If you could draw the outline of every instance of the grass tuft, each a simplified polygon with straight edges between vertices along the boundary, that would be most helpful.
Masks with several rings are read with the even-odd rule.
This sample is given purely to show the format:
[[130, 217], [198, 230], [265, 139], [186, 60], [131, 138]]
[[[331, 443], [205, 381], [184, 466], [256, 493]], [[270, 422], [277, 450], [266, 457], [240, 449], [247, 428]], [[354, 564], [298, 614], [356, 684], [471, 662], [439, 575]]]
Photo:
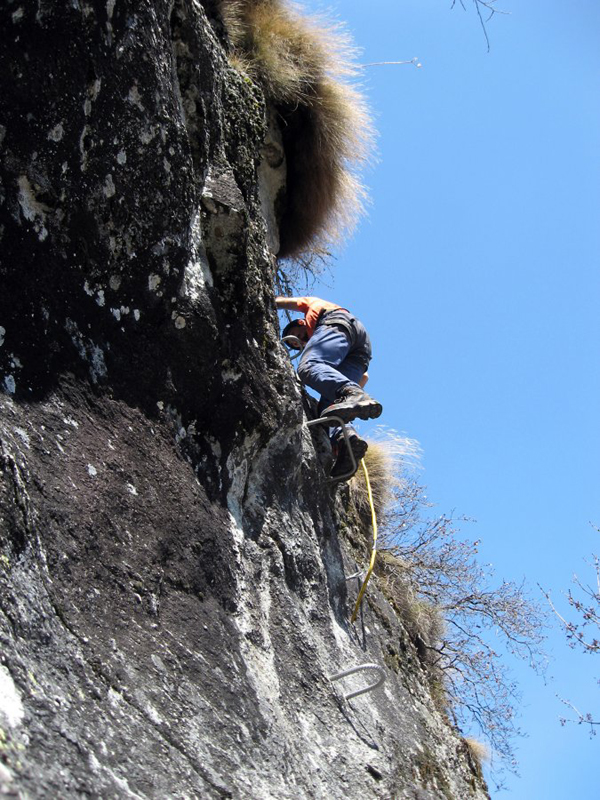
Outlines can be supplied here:
[[386, 550], [380, 553], [376, 571], [379, 577], [379, 584], [384, 594], [388, 599], [405, 628], [416, 649], [420, 660], [424, 666], [432, 669], [432, 678], [437, 674], [435, 669], [438, 659], [437, 647], [444, 634], [445, 625], [441, 610], [429, 601], [419, 598], [405, 564], [398, 558]]
[[[395, 431], [379, 426], [375, 438], [368, 440], [369, 447], [364, 458], [369, 475], [375, 510], [378, 516], [384, 513], [393, 502], [396, 494], [404, 488], [407, 473], [419, 466], [421, 450], [417, 441], [403, 436]], [[350, 484], [351, 501], [362, 517], [370, 511], [367, 487], [363, 470], [360, 467]]]
[[367, 195], [357, 171], [374, 154], [374, 131], [365, 100], [355, 83], [358, 73], [355, 50], [348, 35], [339, 24], [321, 17], [307, 17], [295, 6], [282, 0], [220, 0], [219, 5], [236, 64], [263, 88], [268, 103], [276, 110], [282, 134], [287, 164], [286, 198], [280, 220], [280, 258], [296, 258], [308, 252], [328, 250], [352, 230], [367, 203]]
[[483, 763], [489, 762], [491, 758], [489, 747], [484, 743], [472, 737], [465, 737], [463, 740], [470, 754], [472, 759], [479, 768], [480, 770]]

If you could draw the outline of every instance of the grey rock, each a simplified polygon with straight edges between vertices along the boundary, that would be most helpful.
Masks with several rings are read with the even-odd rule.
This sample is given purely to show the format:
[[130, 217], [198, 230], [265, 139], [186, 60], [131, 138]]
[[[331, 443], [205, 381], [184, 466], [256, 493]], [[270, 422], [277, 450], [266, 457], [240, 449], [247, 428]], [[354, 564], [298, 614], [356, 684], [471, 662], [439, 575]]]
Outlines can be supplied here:
[[[347, 622], [357, 588], [345, 579], [356, 567], [343, 531], [348, 528], [343, 493], [326, 484], [319, 439], [306, 429], [301, 394], [278, 337], [272, 300], [274, 223], [265, 219], [269, 196], [259, 178], [269, 119], [261, 91], [228, 65], [214, 3], [189, 0], [5, 3], [0, 11], [4, 42], [0, 62], [1, 147], [0, 454], [0, 794], [25, 798], [349, 798], [485, 798], [488, 793], [457, 732], [433, 703], [419, 657], [374, 580], [357, 627]], [[331, 674], [364, 661], [381, 664], [388, 678], [381, 689], [347, 702], [343, 695], [360, 684], [360, 676], [332, 684]]]

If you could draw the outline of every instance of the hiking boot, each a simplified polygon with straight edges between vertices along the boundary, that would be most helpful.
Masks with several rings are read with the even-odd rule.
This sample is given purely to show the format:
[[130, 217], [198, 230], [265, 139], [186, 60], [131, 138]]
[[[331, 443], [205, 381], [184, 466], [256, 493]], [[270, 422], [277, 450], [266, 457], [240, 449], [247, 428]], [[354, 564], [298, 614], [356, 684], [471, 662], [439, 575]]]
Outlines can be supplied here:
[[354, 469], [350, 455], [348, 451], [348, 446], [342, 432], [337, 435], [334, 444], [337, 448], [338, 455], [330, 475], [331, 478], [337, 478], [344, 475], [344, 480], [350, 479], [356, 472], [361, 460], [365, 455], [369, 446], [366, 441], [360, 438], [358, 434], [353, 430], [349, 430], [348, 435], [351, 449], [356, 461], [356, 469]]
[[346, 423], [358, 418], [365, 420], [379, 417], [382, 412], [382, 405], [371, 397], [359, 387], [354, 384], [347, 384], [341, 389], [339, 397], [321, 413], [321, 417], [327, 417], [336, 416]]

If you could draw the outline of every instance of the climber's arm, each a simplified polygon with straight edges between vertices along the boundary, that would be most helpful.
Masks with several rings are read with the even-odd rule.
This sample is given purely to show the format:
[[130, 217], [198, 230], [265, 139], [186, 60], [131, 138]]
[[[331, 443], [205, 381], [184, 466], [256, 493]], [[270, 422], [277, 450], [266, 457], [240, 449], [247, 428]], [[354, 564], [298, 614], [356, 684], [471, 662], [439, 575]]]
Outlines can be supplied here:
[[304, 311], [306, 306], [305, 302], [306, 298], [294, 297], [284, 297], [280, 296], [275, 298], [276, 307], [279, 309], [295, 311]]

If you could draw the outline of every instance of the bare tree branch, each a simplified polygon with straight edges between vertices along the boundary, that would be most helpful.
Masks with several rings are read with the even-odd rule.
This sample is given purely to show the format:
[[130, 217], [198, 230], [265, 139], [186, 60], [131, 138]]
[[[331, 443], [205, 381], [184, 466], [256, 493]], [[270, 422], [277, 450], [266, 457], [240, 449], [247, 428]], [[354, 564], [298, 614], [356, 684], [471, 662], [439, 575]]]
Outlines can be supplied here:
[[[508, 15], [510, 12], [503, 11], [495, 7], [496, 0], [472, 0], [485, 38], [488, 52], [490, 49], [490, 42], [487, 30], [487, 25], [495, 14]], [[466, 11], [464, 0], [458, 0], [462, 9]], [[451, 9], [455, 8], [457, 0], [452, 0]], [[484, 13], [489, 12], [486, 17], [484, 20]]]
[[418, 604], [425, 602], [442, 613], [446, 623], [435, 639], [420, 631], [419, 636], [433, 676], [443, 681], [449, 711], [460, 727], [476, 727], [488, 741], [496, 757], [505, 768], [515, 769], [512, 741], [520, 733], [515, 720], [520, 700], [518, 690], [505, 662], [506, 655], [511, 654], [527, 660], [534, 669], [542, 671], [545, 665], [542, 644], [547, 615], [537, 602], [529, 597], [524, 584], [507, 581], [495, 582], [491, 568], [477, 562], [479, 540], [469, 541], [459, 537], [458, 524], [467, 520], [452, 515], [432, 516], [423, 488], [407, 479], [396, 492], [393, 504], [384, 512], [381, 528], [382, 545], [386, 554], [382, 578], [389, 594], [397, 599], [397, 607], [411, 606], [407, 596], [413, 596], [414, 614], [419, 615]]
[[298, 257], [277, 262], [275, 280], [275, 286], [279, 295], [286, 296], [303, 295], [312, 289], [317, 280], [323, 281], [324, 276], [330, 275], [335, 258], [331, 252], [322, 248], [314, 248], [314, 249]]
[[[560, 612], [557, 608], [549, 593], [540, 586], [540, 589], [565, 633], [568, 644], [573, 648], [580, 648], [588, 654], [595, 654], [600, 653], [600, 560], [597, 555], [592, 555], [592, 567], [594, 571], [594, 587], [581, 581], [577, 575], [573, 575], [573, 583], [576, 588], [576, 594], [571, 588], [565, 596], [568, 604], [575, 615], [574, 619], [568, 619], [566, 614]], [[561, 724], [573, 723], [586, 725], [589, 729], [590, 735], [596, 735], [596, 726], [600, 725], [600, 721], [588, 712], [581, 712], [571, 701], [560, 698], [561, 702], [575, 712], [576, 718], [572, 719], [564, 717], [560, 718]], [[600, 528], [595, 529], [600, 533]]]

